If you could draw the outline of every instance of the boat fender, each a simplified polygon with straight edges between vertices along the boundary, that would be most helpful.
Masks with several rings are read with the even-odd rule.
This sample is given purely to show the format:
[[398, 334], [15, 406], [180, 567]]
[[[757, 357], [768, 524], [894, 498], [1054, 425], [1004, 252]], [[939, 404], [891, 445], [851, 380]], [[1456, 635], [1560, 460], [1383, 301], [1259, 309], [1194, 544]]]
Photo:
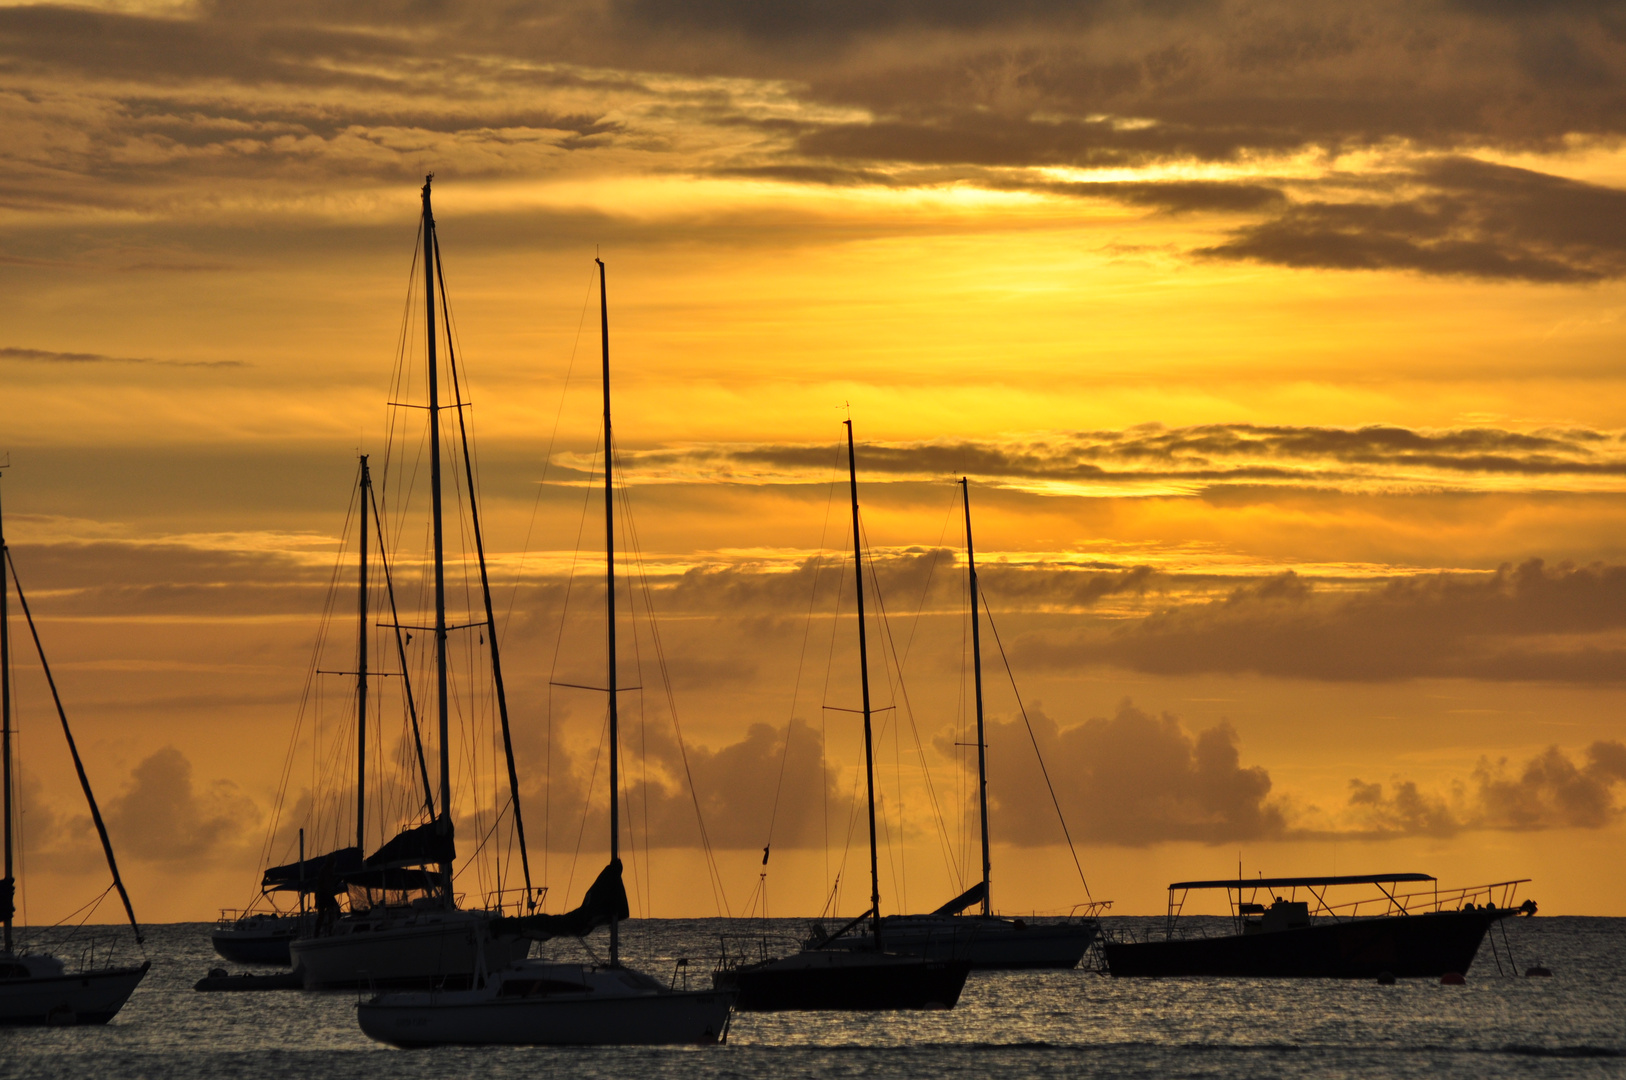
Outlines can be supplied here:
[[1461, 973], [1451, 972], [1447, 972], [1442, 976], [1440, 981], [1442, 985], [1465, 985], [1465, 978]]

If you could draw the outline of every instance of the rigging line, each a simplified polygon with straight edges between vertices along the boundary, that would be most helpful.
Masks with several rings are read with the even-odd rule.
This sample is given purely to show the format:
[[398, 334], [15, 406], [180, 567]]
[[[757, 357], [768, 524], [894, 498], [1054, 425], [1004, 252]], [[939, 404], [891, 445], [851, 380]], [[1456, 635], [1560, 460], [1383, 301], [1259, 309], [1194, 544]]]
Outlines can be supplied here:
[[34, 621], [16, 570], [9, 546], [0, 549], [4, 554], [18, 598], [38, 654], [41, 666], [54, 702], [68, 747], [115, 885], [125, 908], [138, 945], [144, 944], [144, 937], [133, 911], [133, 907], [120, 875], [111, 843], [74, 739]]
[[[828, 718], [824, 705], [828, 703], [842, 600], [845, 594], [846, 573], [837, 573], [837, 594], [830, 627], [829, 647], [827, 651], [826, 669], [819, 713], [821, 730], [821, 764], [828, 768]], [[841, 445], [837, 443], [831, 473], [831, 485], [828, 499], [832, 499], [841, 479]], [[824, 850], [825, 867], [825, 881], [830, 881], [829, 864], [829, 815], [828, 792], [824, 800], [825, 845]], [[842, 537], [844, 548], [850, 533], [844, 519]], [[844, 848], [841, 865], [837, 872], [838, 877], [844, 868], [848, 850]], [[846, 843], [850, 846], [851, 820]], [[856, 780], [853, 799], [856, 800]]]
[[[312, 692], [317, 689], [317, 674], [328, 625], [336, 599], [338, 584], [345, 558], [344, 538], [348, 536], [352, 510], [348, 508], [339, 550], [336, 555], [319, 624], [316, 644], [311, 653], [296, 713], [294, 728], [284, 761], [273, 809], [262, 846], [260, 861], [262, 867], [270, 864], [283, 808], [297, 753], [299, 738], [311, 701]], [[256, 893], [247, 904], [251, 907], [260, 894]], [[313, 745], [313, 768], [315, 763], [317, 751]], [[356, 485], [352, 485], [352, 498], [355, 489]], [[356, 475], [359, 481], [359, 463]]]
[[983, 615], [989, 622], [1005, 668], [1043, 775], [1071, 854], [1088, 899], [1094, 902], [1068, 828], [1024, 705], [985, 594], [979, 587], [978, 592], [983, 601], [982, 608]]
[[373, 509], [373, 516], [379, 544], [378, 555], [383, 573], [391, 614], [391, 618], [412, 735], [425, 796], [425, 806], [430, 818], [434, 818], [433, 789], [429, 777], [407, 659], [394, 588], [389, 556], [375, 489], [369, 488], [369, 500]]
[[901, 672], [912, 650], [912, 644], [920, 623], [937, 565], [944, 551], [943, 538], [946, 534], [947, 526], [953, 515], [957, 505], [951, 500], [938, 540], [933, 550], [931, 561], [916, 612], [911, 622], [910, 630], [898, 666]]
[[568, 393], [569, 386], [596, 277], [596, 266], [590, 272], [575, 339], [573, 345], [547, 450], [544, 456], [542, 475], [537, 486], [537, 490], [513, 588], [510, 595], [508, 609], [504, 617], [504, 629], [510, 620], [523, 580], [523, 572], [528, 555], [542, 496], [546, 489], [547, 477]]
[[643, 559], [643, 551], [631, 510], [630, 490], [623, 480], [622, 501], [626, 516], [628, 545], [638, 570], [637, 578], [644, 595], [646, 608], [650, 613], [649, 626], [682, 763], [714, 889], [714, 899], [726, 917], [732, 918], [724, 887], [690, 767], [663, 645], [655, 617], [647, 567]]
[[[833, 504], [834, 488], [832, 483], [827, 498], [826, 513], [822, 524], [818, 552], [813, 561], [813, 576], [807, 613], [804, 623], [804, 635], [798, 655], [798, 665], [793, 687], [790, 714], [788, 718], [780, 768], [767, 833], [767, 842], [771, 847], [788, 759], [791, 734], [795, 720], [796, 704], [806, 658], [806, 651], [812, 628], [814, 607], [817, 601], [818, 587], [826, 545], [829, 520]], [[823, 771], [821, 767], [821, 788], [825, 787]], [[826, 820], [826, 834], [829, 825]]]
[[[893, 666], [882, 665], [890, 685], [894, 669], [897, 677], [896, 691], [901, 695], [905, 712], [909, 719], [923, 778], [926, 783], [940, 843], [940, 852], [944, 858], [949, 875], [960, 883], [963, 889], [964, 875], [954, 864], [952, 842], [947, 833], [945, 821], [926, 760], [908, 693], [880, 586], [873, 553], [868, 544], [867, 530], [861, 520], [860, 527], [864, 531], [865, 551], [870, 553], [868, 564], [877, 609], [876, 613], [890, 650]], [[887, 653], [883, 649], [883, 662]]]
[[585, 791], [580, 827], [565, 892], [565, 901], [568, 905], [571, 890], [584, 836], [593, 793], [606, 739], [608, 734], [608, 706], [606, 705], [604, 721], [601, 727], [601, 736], [595, 752], [594, 762]]

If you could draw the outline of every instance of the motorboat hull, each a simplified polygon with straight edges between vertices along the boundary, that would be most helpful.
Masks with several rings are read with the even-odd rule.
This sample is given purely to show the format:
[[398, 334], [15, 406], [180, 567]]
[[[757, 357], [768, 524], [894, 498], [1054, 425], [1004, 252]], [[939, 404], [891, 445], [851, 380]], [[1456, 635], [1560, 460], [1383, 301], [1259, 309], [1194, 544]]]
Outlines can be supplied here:
[[[1068, 969], [1076, 967], [1100, 932], [1093, 921], [1044, 924], [1030, 924], [1023, 921], [973, 915], [953, 916], [921, 916], [887, 916], [882, 920], [883, 940], [887, 952], [917, 957], [968, 956], [973, 970], [1044, 969]], [[847, 938], [843, 938], [821, 947], [846, 947]], [[853, 948], [868, 948], [867, 939], [855, 938]]]
[[106, 1024], [120, 1011], [149, 969], [150, 961], [135, 967], [112, 968], [49, 976], [0, 979], [0, 1025], [36, 1025], [61, 1026]]
[[298, 939], [289, 947], [292, 966], [303, 973], [305, 990], [372, 988], [455, 987], [471, 985], [477, 965], [500, 966], [525, 958], [531, 942], [522, 938], [494, 938], [489, 935], [490, 916], [483, 912], [452, 911], [419, 913], [409, 921], [375, 927], [364, 920], [342, 920], [329, 934]]
[[567, 997], [461, 1000], [466, 994], [388, 995], [392, 998], [425, 998], [420, 1002], [379, 1000], [358, 1005], [359, 1026], [371, 1038], [403, 1047], [446, 1045], [660, 1045], [717, 1043], [724, 1037], [734, 996], [731, 991], [673, 991], [625, 997], [601, 997], [591, 994]]
[[1448, 973], [1466, 974], [1490, 925], [1517, 913], [1513, 908], [1479, 909], [1318, 922], [1312, 926], [1249, 934], [1143, 942], [1105, 942], [1104, 953], [1112, 976], [1193, 976], [1373, 978], [1385, 973], [1397, 977], [1439, 977]]
[[718, 971], [714, 976], [715, 987], [738, 990], [737, 1008], [741, 1011], [857, 1011], [954, 1008], [972, 966], [969, 958], [932, 959], [894, 954], [827, 949], [807, 950], [791, 956]]

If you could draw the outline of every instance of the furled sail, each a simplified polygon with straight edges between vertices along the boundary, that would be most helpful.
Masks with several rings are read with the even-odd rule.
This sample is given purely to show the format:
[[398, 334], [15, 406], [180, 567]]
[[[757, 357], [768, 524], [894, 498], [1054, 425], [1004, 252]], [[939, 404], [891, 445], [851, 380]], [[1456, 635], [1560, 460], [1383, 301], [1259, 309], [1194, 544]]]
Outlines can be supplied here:
[[572, 911], [557, 915], [541, 914], [495, 919], [490, 928], [494, 936], [524, 936], [540, 941], [563, 936], [584, 937], [597, 928], [627, 919], [630, 913], [628, 899], [622, 880], [622, 861], [618, 858], [612, 860], [589, 887], [580, 906]]
[[940, 916], [957, 915], [967, 908], [982, 901], [986, 893], [987, 887], [986, 882], [979, 882], [971, 888], [935, 910], [931, 914]]
[[362, 868], [367, 871], [452, 863], [456, 858], [454, 838], [450, 822], [439, 819], [402, 831], [367, 858]]
[[11, 922], [15, 915], [15, 879], [11, 877], [0, 879], [0, 922]]
[[267, 868], [262, 879], [262, 892], [299, 891], [314, 893], [324, 887], [333, 892], [343, 891], [341, 878], [363, 868], [362, 852], [358, 847], [350, 846], [289, 864]]

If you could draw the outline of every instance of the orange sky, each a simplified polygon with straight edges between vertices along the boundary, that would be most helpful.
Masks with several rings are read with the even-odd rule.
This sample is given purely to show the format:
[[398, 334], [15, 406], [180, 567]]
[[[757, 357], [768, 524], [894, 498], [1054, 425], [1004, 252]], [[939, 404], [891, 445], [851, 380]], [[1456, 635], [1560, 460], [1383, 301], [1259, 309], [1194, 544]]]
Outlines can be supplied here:
[[[858, 433], [864, 517], [909, 699], [881, 733], [891, 838], [883, 902], [934, 908], [974, 872], [965, 823], [962, 543], [951, 480], [970, 474], [984, 584], [1094, 895], [1129, 913], [1160, 911], [1167, 881], [1232, 872], [1426, 871], [1458, 885], [1526, 876], [1544, 911], [1623, 915], [1621, 784], [1626, 783], [1626, 420], [1622, 416], [1626, 39], [1607, 7], [1590, 5], [1093, 3], [807, 5], [607, 0], [527, 5], [216, 3], [3, 5], [0, 402], [6, 528], [143, 918], [200, 919], [251, 897], [342, 533], [358, 449], [383, 462], [423, 174], [431, 171], [462, 360], [472, 388], [483, 497], [534, 856], [556, 906], [576, 901], [603, 840], [596, 816], [575, 851], [601, 723], [598, 703], [548, 690], [601, 665], [587, 579], [560, 613], [585, 506], [588, 558], [601, 511], [583, 497], [598, 438], [594, 254], [608, 262], [618, 439], [676, 703], [727, 901], [709, 886], [664, 696], [647, 689], [630, 763], [641, 911], [696, 916], [746, 905], [773, 816], [772, 911], [817, 913], [841, 864], [857, 749], [853, 704], [850, 591], [832, 639], [843, 524], [836, 443], [849, 407]], [[996, 906], [1062, 910], [1084, 899], [1001, 668], [990, 667]], [[48, 703], [24, 656], [19, 677], [30, 920], [57, 919], [100, 891], [103, 879]], [[489, 729], [474, 727], [458, 811], [492, 806]], [[343, 801], [298, 750], [277, 844], [303, 795]], [[398, 560], [414, 574], [424, 527], [403, 502]], [[340, 731], [344, 694], [329, 687], [304, 715]], [[323, 666], [343, 665], [353, 631], [335, 622]], [[769, 782], [794, 715], [785, 785]], [[654, 681], [648, 640], [626, 667]]]

